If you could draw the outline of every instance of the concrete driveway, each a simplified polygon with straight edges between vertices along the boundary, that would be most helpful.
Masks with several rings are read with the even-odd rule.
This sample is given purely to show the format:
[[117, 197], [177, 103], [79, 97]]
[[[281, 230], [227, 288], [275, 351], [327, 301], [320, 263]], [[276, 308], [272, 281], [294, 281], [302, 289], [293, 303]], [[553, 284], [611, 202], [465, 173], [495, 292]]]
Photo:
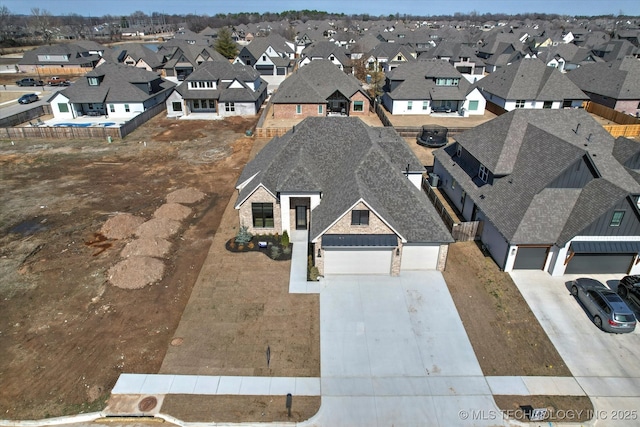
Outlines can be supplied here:
[[321, 383], [323, 399], [320, 411], [308, 425], [356, 426], [421, 425], [437, 426], [476, 425], [501, 425], [501, 420], [464, 419], [461, 411], [483, 411], [488, 414], [497, 410], [488, 385], [484, 377], [441, 273], [435, 272], [403, 273], [401, 277], [355, 276], [333, 276], [324, 279], [320, 296], [321, 340]]
[[[640, 421], [640, 357], [640, 326], [633, 333], [623, 334], [612, 334], [601, 331], [594, 325], [580, 304], [570, 293], [565, 283], [573, 278], [586, 276], [567, 275], [562, 277], [553, 277], [542, 271], [516, 271], [511, 273], [512, 278], [556, 348], [580, 385], [592, 400], [596, 409], [604, 411], [599, 420], [607, 419], [607, 425], [639, 425]], [[619, 276], [603, 275], [586, 275], [606, 284], [616, 291]]]

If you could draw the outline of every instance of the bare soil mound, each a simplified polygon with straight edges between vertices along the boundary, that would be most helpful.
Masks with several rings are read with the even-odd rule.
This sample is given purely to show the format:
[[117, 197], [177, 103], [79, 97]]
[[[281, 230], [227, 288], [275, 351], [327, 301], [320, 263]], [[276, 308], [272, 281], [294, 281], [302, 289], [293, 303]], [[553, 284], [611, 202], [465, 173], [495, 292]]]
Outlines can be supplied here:
[[194, 188], [184, 188], [172, 192], [167, 195], [166, 199], [167, 203], [174, 203], [189, 204], [196, 203], [202, 200], [206, 195], [206, 194]]
[[118, 263], [108, 270], [108, 279], [114, 286], [124, 289], [139, 289], [159, 281], [162, 279], [164, 272], [164, 265], [163, 261], [152, 257], [140, 256], [132, 256]]
[[140, 238], [150, 238], [152, 239], [156, 237], [165, 238], [165, 239], [170, 237], [177, 233], [180, 227], [181, 223], [178, 221], [167, 218], [154, 218], [145, 222], [138, 227], [134, 234]]
[[138, 217], [128, 213], [121, 213], [108, 219], [103, 225], [100, 231], [101, 234], [110, 239], [124, 239], [133, 235], [138, 227], [145, 222], [145, 218]]
[[127, 244], [121, 252], [121, 257], [126, 258], [137, 256], [162, 258], [166, 258], [167, 253], [168, 254], [171, 247], [171, 243], [165, 239], [157, 237], [153, 238], [142, 238], [133, 240]]
[[156, 218], [165, 218], [178, 221], [181, 221], [185, 219], [190, 215], [192, 211], [189, 207], [182, 205], [178, 203], [166, 203], [158, 208], [153, 215]]

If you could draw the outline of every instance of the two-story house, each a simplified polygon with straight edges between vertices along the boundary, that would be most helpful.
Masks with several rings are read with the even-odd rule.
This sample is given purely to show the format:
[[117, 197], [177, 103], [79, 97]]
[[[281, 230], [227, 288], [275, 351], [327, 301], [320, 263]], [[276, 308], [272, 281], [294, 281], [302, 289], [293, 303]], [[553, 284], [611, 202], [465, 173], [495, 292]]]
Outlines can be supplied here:
[[552, 275], [609, 273], [622, 274], [640, 274], [640, 212], [638, 208], [640, 189], [638, 170], [640, 166], [640, 145], [624, 138], [615, 139], [583, 109], [550, 110], [517, 109], [456, 136], [455, 142], [435, 152], [434, 173], [439, 177], [440, 187], [466, 221], [481, 221], [481, 242], [498, 266], [505, 271], [517, 269], [536, 269], [546, 271]]
[[287, 40], [283, 37], [275, 33], [265, 37], [256, 37], [247, 45], [242, 48], [233, 62], [250, 66], [256, 69], [269, 83], [277, 86], [292, 72], [295, 61], [295, 55], [296, 53], [295, 44]]
[[239, 64], [232, 64], [226, 60], [220, 61], [207, 61], [196, 68], [176, 89], [166, 101], [168, 117], [198, 117], [246, 115], [254, 115], [258, 113], [267, 96], [267, 82], [260, 77], [256, 70], [251, 67]]
[[387, 73], [382, 101], [387, 110], [394, 115], [422, 114], [427, 115], [434, 113], [444, 113], [464, 116], [484, 114], [486, 102], [483, 96], [449, 62], [439, 59], [429, 59], [416, 61], [402, 65]]

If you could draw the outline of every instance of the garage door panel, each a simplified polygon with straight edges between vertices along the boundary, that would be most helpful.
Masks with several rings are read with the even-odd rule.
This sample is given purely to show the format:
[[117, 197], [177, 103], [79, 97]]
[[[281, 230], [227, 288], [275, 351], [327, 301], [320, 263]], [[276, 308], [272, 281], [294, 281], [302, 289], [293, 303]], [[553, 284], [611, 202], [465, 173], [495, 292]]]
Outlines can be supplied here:
[[569, 262], [565, 271], [566, 274], [626, 274], [629, 270], [634, 258], [635, 254], [598, 254], [578, 253], [573, 256]]
[[513, 269], [532, 269], [539, 270], [543, 269], [547, 257], [548, 247], [518, 247]]
[[402, 250], [401, 271], [416, 270], [436, 270], [437, 266], [440, 247], [438, 246], [403, 246]]
[[391, 271], [392, 249], [375, 249], [371, 250], [365, 249], [329, 249], [327, 248], [324, 253], [325, 258], [324, 263], [324, 275], [339, 274], [380, 274], [389, 275]]

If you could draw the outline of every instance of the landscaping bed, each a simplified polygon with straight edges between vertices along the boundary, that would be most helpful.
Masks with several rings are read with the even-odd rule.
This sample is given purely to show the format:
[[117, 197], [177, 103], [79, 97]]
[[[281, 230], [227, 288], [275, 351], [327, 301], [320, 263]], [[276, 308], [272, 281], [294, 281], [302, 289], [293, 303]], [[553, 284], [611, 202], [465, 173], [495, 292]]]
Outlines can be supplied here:
[[283, 261], [290, 260], [292, 252], [292, 243], [289, 242], [288, 237], [276, 235], [261, 235], [251, 236], [249, 240], [240, 242], [237, 241], [237, 236], [228, 240], [224, 246], [228, 251], [237, 253], [246, 252], [258, 252], [263, 253], [270, 258], [274, 260]]

